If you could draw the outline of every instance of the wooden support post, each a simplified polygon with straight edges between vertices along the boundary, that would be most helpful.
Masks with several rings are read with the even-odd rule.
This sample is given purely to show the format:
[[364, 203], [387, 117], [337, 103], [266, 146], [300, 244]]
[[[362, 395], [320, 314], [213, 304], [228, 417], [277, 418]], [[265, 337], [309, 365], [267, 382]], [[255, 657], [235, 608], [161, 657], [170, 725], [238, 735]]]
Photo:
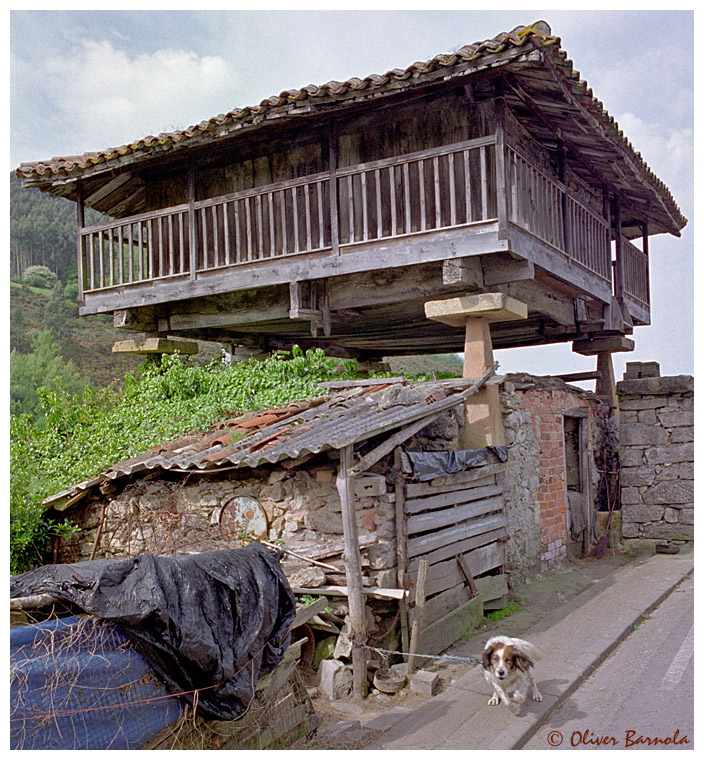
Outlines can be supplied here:
[[624, 278], [624, 263], [623, 240], [621, 230], [621, 211], [619, 199], [615, 197], [614, 204], [613, 224], [615, 239], [615, 261], [613, 262], [614, 272], [614, 294], [619, 304], [623, 308], [625, 279]]
[[409, 679], [416, 668], [416, 658], [419, 642], [421, 629], [423, 620], [426, 594], [426, 584], [429, 565], [427, 559], [421, 559], [419, 562], [417, 579], [416, 583], [415, 604], [414, 618], [413, 622], [406, 674]]
[[470, 593], [470, 599], [476, 597], [479, 593], [468, 563], [463, 554], [457, 554], [456, 559], [459, 567], [467, 583]]
[[84, 292], [84, 258], [83, 251], [82, 230], [85, 225], [84, 193], [82, 183], [77, 182], [77, 196], [76, 200], [77, 208], [77, 263], [78, 285], [78, 305], [85, 305]]
[[329, 185], [330, 221], [331, 241], [332, 251], [334, 255], [339, 255], [339, 228], [338, 205], [337, 180], [336, 174], [337, 164], [337, 125], [335, 119], [331, 119], [329, 131]]
[[507, 239], [508, 235], [508, 203], [506, 161], [506, 149], [505, 134], [506, 130], [504, 88], [504, 82], [501, 77], [496, 84], [495, 117], [496, 149], [496, 184], [498, 228], [498, 240]]
[[[395, 497], [397, 573], [397, 584], [399, 589], [405, 589], [406, 583], [408, 558], [407, 549], [407, 529], [405, 511], [405, 488], [401, 476], [401, 448], [396, 448], [394, 452]], [[408, 607], [405, 596], [399, 602], [399, 608], [401, 628], [402, 651], [409, 651], [409, 632]]]
[[[188, 167], [188, 217], [189, 251], [189, 264], [190, 280], [196, 280], [197, 258], [197, 230], [195, 206], [194, 207], [196, 196], [195, 173], [194, 164], [190, 161]], [[140, 256], [142, 255], [140, 249]]]
[[602, 397], [616, 410], [616, 414], [618, 414], [618, 398], [612, 360], [612, 352], [608, 351], [602, 351], [597, 354], [597, 370], [598, 374], [595, 391], [596, 395]]
[[[476, 295], [469, 295], [438, 301], [430, 301], [425, 304], [426, 317], [456, 327], [465, 326], [464, 377], [479, 377], [494, 364], [490, 322], [503, 322], [527, 318], [527, 305], [502, 293], [483, 293]], [[465, 402], [465, 423], [460, 434], [459, 447], [467, 449], [505, 445], [501, 408], [497, 385], [490, 385], [480, 389]]]
[[347, 445], [340, 450], [340, 463], [336, 483], [337, 489], [340, 496], [345, 550], [343, 554], [347, 581], [349, 608], [350, 634], [352, 645], [353, 693], [355, 699], [363, 699], [366, 685], [366, 672], [367, 652], [362, 646], [366, 641], [366, 621], [362, 574], [361, 556], [359, 546], [354, 493], [354, 478], [349, 474], [353, 464], [353, 445]]

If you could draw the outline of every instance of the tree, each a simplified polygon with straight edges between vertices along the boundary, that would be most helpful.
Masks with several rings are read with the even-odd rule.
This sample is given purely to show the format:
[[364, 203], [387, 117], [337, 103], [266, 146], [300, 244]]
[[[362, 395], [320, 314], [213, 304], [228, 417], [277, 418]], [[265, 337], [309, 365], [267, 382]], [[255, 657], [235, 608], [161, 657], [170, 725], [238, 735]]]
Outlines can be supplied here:
[[60, 280], [54, 286], [52, 296], [45, 308], [45, 322], [46, 328], [50, 330], [55, 339], [61, 344], [62, 340], [69, 336], [72, 330], [72, 323], [76, 310], [67, 300], [65, 294], [64, 287]]
[[61, 388], [70, 393], [79, 393], [85, 385], [72, 362], [65, 362], [54, 339], [50, 330], [43, 330], [30, 338], [32, 350], [29, 354], [21, 354], [15, 348], [11, 352], [10, 379], [11, 395], [11, 413], [15, 415], [28, 414], [38, 423], [43, 422], [44, 416], [36, 390], [41, 387]]
[[34, 265], [27, 268], [23, 274], [23, 281], [31, 286], [46, 289], [53, 289], [58, 279], [57, 275], [46, 266], [42, 265]]

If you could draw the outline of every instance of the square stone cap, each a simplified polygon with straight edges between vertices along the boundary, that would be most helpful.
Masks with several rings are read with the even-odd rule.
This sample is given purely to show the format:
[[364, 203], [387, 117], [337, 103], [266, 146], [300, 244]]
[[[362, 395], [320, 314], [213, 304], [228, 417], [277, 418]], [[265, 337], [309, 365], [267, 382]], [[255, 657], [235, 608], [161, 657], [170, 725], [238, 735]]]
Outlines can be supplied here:
[[427, 318], [455, 327], [463, 327], [469, 317], [480, 317], [492, 322], [498, 322], [527, 319], [527, 305], [502, 293], [482, 293], [480, 294], [463, 295], [443, 300], [429, 301], [425, 303], [425, 313]]

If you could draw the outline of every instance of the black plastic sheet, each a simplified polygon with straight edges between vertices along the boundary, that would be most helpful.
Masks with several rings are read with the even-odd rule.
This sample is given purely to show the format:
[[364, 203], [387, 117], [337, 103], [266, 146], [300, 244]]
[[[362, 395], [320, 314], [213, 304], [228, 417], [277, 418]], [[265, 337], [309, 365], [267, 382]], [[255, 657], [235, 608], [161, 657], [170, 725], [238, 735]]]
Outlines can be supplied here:
[[281, 660], [289, 641], [291, 624], [295, 615], [295, 598], [280, 565], [278, 555], [259, 544], [253, 543], [242, 549], [179, 557], [159, 557], [145, 555], [123, 560], [100, 560], [62, 565], [48, 565], [11, 578], [11, 598], [47, 593], [57, 599], [72, 603], [87, 613], [119, 624], [136, 650], [144, 657], [169, 690], [195, 705], [199, 714], [210, 719], [233, 719], [242, 714], [250, 703], [258, 679], [272, 670]]
[[508, 449], [504, 446], [496, 446], [477, 449], [424, 452], [406, 452], [411, 462], [414, 474], [421, 482], [431, 480], [438, 477], [459, 472], [469, 467], [482, 466], [490, 457], [495, 456], [502, 462], [508, 461]]

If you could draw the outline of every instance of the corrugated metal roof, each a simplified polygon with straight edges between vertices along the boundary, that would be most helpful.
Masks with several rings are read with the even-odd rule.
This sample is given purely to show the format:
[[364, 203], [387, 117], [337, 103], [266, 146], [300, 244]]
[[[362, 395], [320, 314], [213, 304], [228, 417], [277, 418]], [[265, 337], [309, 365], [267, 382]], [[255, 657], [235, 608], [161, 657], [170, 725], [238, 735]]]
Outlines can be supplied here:
[[140, 456], [115, 464], [98, 477], [77, 485], [45, 500], [45, 506], [60, 508], [80, 493], [109, 480], [115, 480], [149, 470], [198, 472], [215, 471], [222, 467], [253, 468], [331, 449], [340, 449], [456, 406], [475, 391], [479, 382], [470, 380], [431, 381], [422, 383], [394, 382], [385, 385], [357, 386], [331, 395], [224, 421], [207, 431], [196, 432], [177, 440], [156, 447]]

